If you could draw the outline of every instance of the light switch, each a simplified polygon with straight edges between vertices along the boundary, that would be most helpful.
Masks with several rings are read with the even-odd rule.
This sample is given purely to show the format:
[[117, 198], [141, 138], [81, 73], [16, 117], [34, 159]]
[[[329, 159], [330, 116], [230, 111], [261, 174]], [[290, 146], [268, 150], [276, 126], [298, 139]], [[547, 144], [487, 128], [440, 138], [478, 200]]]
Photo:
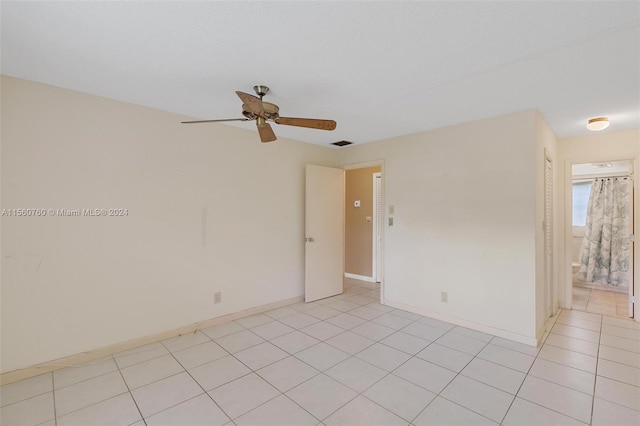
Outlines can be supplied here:
[[389, 226], [393, 226], [394, 222], [393, 217], [389, 217], [388, 220]]
[[366, 223], [372, 223], [372, 217], [370, 216], [366, 216]]
[[391, 205], [389, 207], [389, 215], [394, 215], [394, 207], [395, 206]]
[[354, 207], [359, 208], [360, 206], [360, 200], [355, 200], [354, 203]]

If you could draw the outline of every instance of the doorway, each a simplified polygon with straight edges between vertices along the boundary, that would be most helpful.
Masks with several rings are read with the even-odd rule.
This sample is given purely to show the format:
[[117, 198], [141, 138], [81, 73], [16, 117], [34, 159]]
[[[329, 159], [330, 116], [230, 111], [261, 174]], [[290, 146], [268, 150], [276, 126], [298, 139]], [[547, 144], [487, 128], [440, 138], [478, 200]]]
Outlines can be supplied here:
[[376, 237], [379, 231], [378, 225], [380, 213], [381, 195], [377, 198], [377, 182], [376, 175], [381, 175], [381, 166], [371, 166], [361, 168], [347, 169], [345, 175], [345, 277], [373, 283], [378, 282], [377, 259], [378, 246]]
[[[633, 238], [634, 220], [633, 181], [633, 162], [629, 160], [572, 164], [571, 197], [571, 270], [572, 308], [594, 313], [622, 318], [633, 318], [634, 270], [633, 266], [634, 250]], [[613, 213], [606, 210], [613, 209]]]
[[[345, 267], [344, 271], [345, 283], [355, 283], [371, 289], [381, 289], [383, 278], [383, 242], [384, 215], [382, 162], [348, 164], [345, 168]], [[379, 297], [382, 302], [382, 290]]]
[[[347, 291], [358, 293], [370, 290], [365, 296], [384, 303], [383, 231], [384, 227], [383, 174], [383, 160], [374, 162], [354, 164], [338, 168], [310, 165], [306, 165], [305, 203], [305, 301], [308, 302], [332, 296]], [[356, 259], [362, 259], [369, 261], [360, 274], [350, 272], [345, 265], [350, 258], [347, 254], [347, 248], [357, 255]], [[348, 184], [347, 173], [351, 176], [359, 176], [364, 188], [359, 188], [358, 179], [355, 186]], [[350, 217], [356, 226], [352, 227], [346, 222]], [[347, 194], [347, 189], [352, 187], [357, 189]], [[368, 233], [359, 232], [368, 228]], [[353, 234], [358, 238], [350, 238]]]

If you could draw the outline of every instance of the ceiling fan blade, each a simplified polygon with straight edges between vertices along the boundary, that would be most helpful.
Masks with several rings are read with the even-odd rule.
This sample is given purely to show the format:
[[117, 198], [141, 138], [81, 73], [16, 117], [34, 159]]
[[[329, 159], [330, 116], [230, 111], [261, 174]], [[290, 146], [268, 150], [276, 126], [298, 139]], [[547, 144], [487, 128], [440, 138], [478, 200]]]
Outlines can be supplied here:
[[215, 122], [219, 122], [240, 121], [249, 121], [249, 119], [245, 118], [238, 118], [236, 119], [224, 119], [204, 120], [186, 121], [180, 122], [183, 124], [206, 123]]
[[315, 119], [305, 118], [280, 117], [274, 120], [277, 124], [294, 126], [317, 129], [324, 130], [335, 130], [337, 123], [332, 120]]
[[253, 95], [238, 91], [235, 92], [242, 101], [247, 111], [255, 114], [260, 115], [264, 113], [264, 111], [261, 99]]
[[276, 137], [271, 126], [267, 123], [265, 123], [265, 124], [257, 126], [260, 138], [263, 143], [268, 142], [275, 141]]

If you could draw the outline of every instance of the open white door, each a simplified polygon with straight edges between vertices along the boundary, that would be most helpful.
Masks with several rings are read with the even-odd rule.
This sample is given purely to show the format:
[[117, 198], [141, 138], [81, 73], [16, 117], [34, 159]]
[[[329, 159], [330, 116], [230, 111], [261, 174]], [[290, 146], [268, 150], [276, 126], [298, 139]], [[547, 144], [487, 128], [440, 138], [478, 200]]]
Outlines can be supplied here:
[[312, 165], [306, 165], [306, 196], [305, 219], [305, 302], [310, 302], [343, 293], [344, 252], [344, 170], [335, 168]]

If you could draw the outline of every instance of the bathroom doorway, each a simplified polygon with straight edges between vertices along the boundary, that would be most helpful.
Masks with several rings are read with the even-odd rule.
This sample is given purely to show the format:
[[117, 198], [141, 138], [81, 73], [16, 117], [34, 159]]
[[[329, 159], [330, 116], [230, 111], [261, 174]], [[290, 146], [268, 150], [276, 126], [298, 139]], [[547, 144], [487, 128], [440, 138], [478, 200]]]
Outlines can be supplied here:
[[623, 318], [633, 317], [633, 307], [631, 303], [633, 292], [633, 188], [633, 161], [608, 161], [610, 162], [576, 164], [572, 166], [572, 302], [572, 308], [605, 315]]

